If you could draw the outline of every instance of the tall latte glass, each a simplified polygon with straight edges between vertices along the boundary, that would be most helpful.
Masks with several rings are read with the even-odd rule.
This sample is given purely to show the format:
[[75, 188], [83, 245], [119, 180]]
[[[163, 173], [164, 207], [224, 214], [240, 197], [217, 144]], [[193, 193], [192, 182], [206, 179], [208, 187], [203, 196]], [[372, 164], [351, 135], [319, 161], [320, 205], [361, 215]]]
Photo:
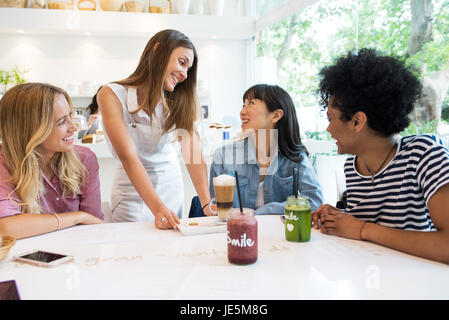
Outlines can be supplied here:
[[221, 221], [227, 221], [229, 211], [232, 209], [233, 205], [235, 185], [235, 178], [231, 176], [227, 175], [221, 175], [213, 178], [215, 197], [217, 207], [218, 215], [218, 219]]

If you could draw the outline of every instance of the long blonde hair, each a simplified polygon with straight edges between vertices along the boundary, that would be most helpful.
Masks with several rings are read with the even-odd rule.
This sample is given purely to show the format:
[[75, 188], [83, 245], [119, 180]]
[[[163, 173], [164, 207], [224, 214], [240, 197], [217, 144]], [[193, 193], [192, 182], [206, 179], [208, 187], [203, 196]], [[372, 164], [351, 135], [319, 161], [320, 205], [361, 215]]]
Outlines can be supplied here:
[[[39, 199], [43, 192], [42, 157], [36, 148], [47, 139], [54, 127], [54, 102], [57, 95], [62, 94], [66, 99], [72, 109], [71, 100], [65, 91], [52, 85], [40, 83], [28, 83], [18, 85], [8, 90], [0, 101], [0, 138], [2, 142], [2, 152], [11, 177], [10, 183], [14, 185], [14, 190], [20, 201], [20, 205], [23, 213], [41, 213], [42, 209], [39, 203]], [[63, 187], [63, 196], [70, 195], [74, 197], [79, 193], [82, 185], [85, 181], [86, 170], [74, 151], [67, 152], [56, 152], [50, 161], [49, 165], [51, 169], [59, 178]]]
[[[198, 110], [198, 101], [196, 93], [197, 70], [198, 58], [196, 50], [189, 38], [179, 31], [167, 29], [159, 32], [152, 37], [147, 44], [142, 54], [138, 65], [135, 71], [127, 78], [116, 83], [126, 86], [130, 86], [135, 87], [143, 85], [147, 86], [147, 94], [143, 103], [137, 111], [142, 109], [153, 119], [155, 109], [159, 101], [161, 100], [164, 108], [165, 122], [163, 133], [167, 132], [174, 128], [177, 129], [184, 129], [191, 133], [194, 131], [194, 121], [197, 120]], [[187, 79], [177, 85], [173, 92], [168, 92], [164, 90], [164, 77], [171, 53], [178, 47], [182, 47], [192, 49], [194, 54], [194, 62], [189, 70]]]

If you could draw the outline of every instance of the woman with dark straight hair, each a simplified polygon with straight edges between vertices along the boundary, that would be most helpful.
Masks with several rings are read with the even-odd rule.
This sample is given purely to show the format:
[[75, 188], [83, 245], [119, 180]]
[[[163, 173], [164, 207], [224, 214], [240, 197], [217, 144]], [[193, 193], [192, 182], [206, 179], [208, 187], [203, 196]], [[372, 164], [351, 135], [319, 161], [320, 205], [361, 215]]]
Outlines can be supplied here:
[[[259, 84], [248, 89], [243, 96], [243, 107], [240, 113], [244, 138], [240, 141], [223, 146], [215, 152], [210, 173], [210, 193], [214, 196], [213, 178], [222, 174], [233, 175], [236, 170], [238, 174], [243, 207], [255, 209], [255, 214], [283, 214], [287, 197], [293, 194], [293, 172], [295, 168], [298, 184], [297, 192], [309, 198], [312, 210], [318, 208], [323, 202], [322, 192], [315, 173], [307, 157], [308, 153], [301, 141], [295, 107], [290, 95], [277, 85]], [[239, 207], [238, 196], [234, 195], [234, 207]]]
[[[127, 221], [154, 221], [157, 228], [163, 229], [176, 228], [183, 211], [183, 179], [175, 145], [181, 132], [181, 148], [188, 171], [202, 204], [209, 204], [210, 196], [208, 188], [206, 166], [202, 156], [198, 137], [194, 130], [194, 122], [197, 118], [198, 110], [196, 91], [196, 84], [198, 57], [195, 47], [188, 37], [176, 30], [163, 30], [154, 35], [147, 44], [143, 52], [136, 70], [126, 79], [108, 84], [99, 91], [97, 99], [102, 117], [107, 141], [115, 156], [121, 163], [116, 172], [111, 193], [112, 220], [116, 222]], [[205, 214], [211, 214], [208, 206], [202, 206]], [[200, 159], [193, 161], [192, 156]]]
[[[275, 123], [275, 127], [278, 131], [278, 143], [280, 152], [287, 158], [292, 161], [297, 162], [301, 161], [301, 151], [305, 151], [308, 156], [308, 153], [301, 141], [298, 122], [296, 114], [296, 110], [293, 102], [289, 94], [284, 90], [278, 86], [263, 84], [258, 84], [248, 89], [243, 96], [243, 101], [247, 100], [256, 99], [264, 102], [269, 112], [274, 112], [278, 109], [282, 110], [283, 116]], [[252, 128], [255, 130], [258, 128]]]

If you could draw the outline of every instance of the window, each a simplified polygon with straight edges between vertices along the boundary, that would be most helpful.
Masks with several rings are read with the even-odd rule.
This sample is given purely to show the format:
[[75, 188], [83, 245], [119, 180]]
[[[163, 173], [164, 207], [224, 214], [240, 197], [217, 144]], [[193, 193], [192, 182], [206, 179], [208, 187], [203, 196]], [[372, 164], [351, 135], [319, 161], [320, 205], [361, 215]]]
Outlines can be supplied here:
[[260, 17], [274, 10], [288, 2], [288, 0], [257, 0], [256, 5], [257, 18], [258, 17]]
[[[317, 1], [291, 15], [285, 14], [283, 19], [261, 30], [256, 39], [258, 57], [270, 57], [276, 61], [277, 69], [277, 84], [289, 92], [297, 106], [301, 129], [303, 136], [325, 139], [330, 137], [324, 132], [327, 125], [326, 117], [321, 114], [316, 95], [319, 70], [350, 50], [357, 50], [364, 47], [374, 48], [385, 53], [403, 57], [421, 69], [425, 96], [411, 116], [413, 122], [405, 133], [409, 134], [433, 131], [449, 137], [449, 0], [418, 1], [384, 0], [373, 1], [367, 0], [323, 0]], [[294, 1], [261, 1], [258, 4], [258, 12], [267, 12], [268, 2], [278, 8], [282, 4], [286, 6]]]

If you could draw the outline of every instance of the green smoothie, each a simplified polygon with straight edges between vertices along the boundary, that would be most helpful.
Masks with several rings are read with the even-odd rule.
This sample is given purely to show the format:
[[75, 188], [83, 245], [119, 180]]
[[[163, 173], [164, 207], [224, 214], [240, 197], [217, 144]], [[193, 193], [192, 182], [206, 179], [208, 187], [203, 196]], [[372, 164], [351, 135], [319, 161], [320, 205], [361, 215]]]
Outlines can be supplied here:
[[311, 232], [311, 210], [308, 198], [304, 197], [298, 197], [290, 196], [287, 200], [287, 204], [285, 207], [285, 228], [286, 240], [294, 242], [306, 242], [310, 240]]

